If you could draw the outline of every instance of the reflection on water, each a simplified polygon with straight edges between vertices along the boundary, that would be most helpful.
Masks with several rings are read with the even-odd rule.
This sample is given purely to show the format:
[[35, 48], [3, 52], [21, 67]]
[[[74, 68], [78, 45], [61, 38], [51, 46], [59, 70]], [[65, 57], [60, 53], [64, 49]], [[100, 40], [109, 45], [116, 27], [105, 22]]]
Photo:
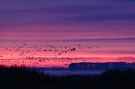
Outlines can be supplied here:
[[44, 73], [47, 74], [55, 76], [62, 76], [75, 75], [95, 75], [100, 74], [104, 72], [103, 70], [72, 70], [68, 69], [58, 70], [50, 70], [52, 69], [48, 70], [44, 69]]

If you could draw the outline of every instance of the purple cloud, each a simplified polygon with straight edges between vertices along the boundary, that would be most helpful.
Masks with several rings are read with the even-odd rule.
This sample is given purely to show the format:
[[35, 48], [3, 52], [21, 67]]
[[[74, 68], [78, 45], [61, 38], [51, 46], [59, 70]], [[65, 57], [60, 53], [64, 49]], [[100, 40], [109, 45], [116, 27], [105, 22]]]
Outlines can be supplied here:
[[[130, 1], [124, 0], [125, 1], [129, 3], [123, 3], [123, 1], [117, 0], [119, 1], [113, 0], [63, 0], [25, 0], [21, 1], [15, 0], [0, 0], [0, 24], [1, 28], [0, 31], [6, 31], [6, 29], [10, 29], [15, 31], [20, 28], [20, 29], [25, 28], [27, 28], [27, 30], [32, 31], [37, 26], [38, 31], [42, 31], [39, 27], [57, 27], [54, 29], [50, 31], [62, 31], [69, 32], [67, 31], [82, 32], [82, 31], [89, 32], [94, 32], [98, 31], [100, 33], [110, 32], [114, 33], [118, 32], [122, 34], [130, 34], [135, 32], [134, 30], [135, 26], [134, 27], [135, 18], [135, 14], [134, 10], [135, 6], [135, 3], [130, 3], [134, 1], [132, 0], [128, 0]], [[26, 27], [28, 27], [35, 27], [32, 29], [33, 28], [30, 29]], [[16, 29], [14, 28], [19, 27]]]
[[135, 14], [123, 14], [125, 15], [121, 14], [123, 15], [94, 15], [80, 16], [76, 16], [73, 18], [70, 19], [73, 20], [84, 22], [89, 22], [98, 21], [102, 21], [115, 20], [130, 20], [131, 18], [131, 20], [135, 19]]

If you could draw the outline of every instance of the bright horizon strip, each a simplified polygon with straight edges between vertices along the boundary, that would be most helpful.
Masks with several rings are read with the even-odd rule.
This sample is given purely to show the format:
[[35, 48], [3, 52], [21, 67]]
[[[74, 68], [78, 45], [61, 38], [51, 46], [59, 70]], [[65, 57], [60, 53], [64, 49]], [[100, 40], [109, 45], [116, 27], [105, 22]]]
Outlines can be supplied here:
[[[135, 62], [134, 60], [135, 60], [134, 46], [135, 42], [134, 39], [130, 40], [131, 39], [127, 40], [111, 40], [107, 41], [103, 39], [104, 44], [103, 42], [102, 44], [102, 40], [101, 40], [97, 42], [97, 40], [93, 41], [77, 41], [73, 42], [69, 40], [68, 43], [66, 40], [64, 41], [55, 41], [54, 40], [50, 41], [42, 41], [38, 42], [38, 40], [28, 41], [15, 41], [9, 40], [11, 41], [6, 40], [4, 41], [2, 40], [3, 43], [1, 43], [0, 54], [1, 64], [6, 65], [11, 65], [15, 64], [22, 65], [40, 67], [69, 67], [67, 66], [71, 63], [78, 62], [130, 62]], [[58, 55], [58, 53], [46, 52], [43, 51], [39, 52], [38, 53], [35, 49], [27, 48], [30, 47], [40, 47], [44, 49], [44, 48], [49, 45], [49, 46], [51, 45], [55, 47], [56, 49], [61, 50], [62, 50], [61, 47], [67, 47], [72, 48], [76, 47], [78, 51], [65, 53], [61, 55]], [[14, 51], [17, 50], [12, 47], [19, 47], [23, 45], [23, 44], [27, 44], [27, 46], [23, 46], [25, 47], [19, 51]], [[31, 52], [20, 56], [21, 50], [27, 51], [28, 50]], [[47, 60], [44, 62], [40, 62], [39, 59], [41, 58], [45, 58], [49, 59], [49, 61]], [[29, 56], [33, 58], [31, 59], [25, 58]], [[92, 49], [87, 48], [89, 47], [92, 47]], [[79, 44], [82, 46], [77, 46]], [[133, 43], [128, 43], [128, 42], [132, 42]], [[9, 50], [12, 49], [12, 51]], [[51, 47], [47, 48], [48, 49]], [[67, 60], [68, 58], [68, 62]], [[55, 56], [56, 55], [58, 56]]]

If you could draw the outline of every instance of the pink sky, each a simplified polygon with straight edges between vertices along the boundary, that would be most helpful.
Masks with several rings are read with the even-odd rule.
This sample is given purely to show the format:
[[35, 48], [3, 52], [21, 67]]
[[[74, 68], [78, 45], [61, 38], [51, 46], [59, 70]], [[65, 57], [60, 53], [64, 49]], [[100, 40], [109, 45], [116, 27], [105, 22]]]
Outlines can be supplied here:
[[[20, 59], [26, 60], [24, 64], [29, 65], [29, 63], [26, 57], [31, 56], [35, 58], [39, 57], [44, 58], [58, 58], [62, 60], [61, 58], [82, 58], [78, 61], [76, 60], [66, 63], [53, 61], [45, 63], [33, 64], [39, 66], [48, 66], [46, 65], [55, 66], [68, 66], [66, 65], [72, 62], [90, 61], [94, 62], [119, 61], [119, 59], [124, 58], [124, 61], [129, 62], [134, 61], [135, 47], [135, 8], [135, 2], [132, 0], [73, 0], [26, 0], [20, 1], [16, 0], [10, 1], [12, 0], [0, 0], [0, 59], [2, 61], [6, 61], [9, 59], [22, 60]], [[44, 52], [43, 50], [37, 52], [37, 48], [45, 49], [46, 45], [51, 45], [55, 48], [50, 48], [52, 49], [56, 48], [59, 52], [54, 53], [52, 52]], [[59, 53], [69, 49], [70, 52], [62, 54], [58, 56]], [[77, 50], [72, 52], [71, 51], [72, 48], [77, 48]], [[26, 54], [20, 55], [23, 51]], [[35, 49], [28, 47], [34, 47], [38, 47]], [[65, 47], [66, 45], [67, 49], [60, 48]], [[77, 44], [81, 44], [80, 48]], [[27, 46], [22, 44], [27, 43]], [[11, 62], [11, 63], [19, 63], [17, 62]], [[89, 47], [93, 47], [90, 50]], [[27, 53], [29, 49], [30, 53]], [[5, 62], [2, 62], [0, 64], [5, 63]], [[16, 53], [16, 49], [18, 50]]]

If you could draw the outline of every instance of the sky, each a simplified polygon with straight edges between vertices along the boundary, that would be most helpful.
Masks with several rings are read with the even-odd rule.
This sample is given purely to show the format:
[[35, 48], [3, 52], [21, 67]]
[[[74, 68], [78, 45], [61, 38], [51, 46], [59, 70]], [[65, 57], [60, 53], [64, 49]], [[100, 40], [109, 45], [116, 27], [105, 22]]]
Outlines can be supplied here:
[[[128, 57], [128, 59], [134, 59], [135, 49], [134, 45], [135, 43], [135, 1], [133, 0], [20, 0], [0, 0], [0, 41], [1, 55], [10, 54], [7, 50], [4, 50], [5, 46], [11, 47], [12, 43], [16, 40], [17, 45], [21, 43], [20, 41], [27, 41], [28, 44], [33, 46], [36, 45], [40, 46], [46, 43], [44, 42], [40, 43], [39, 41], [44, 40], [53, 40], [49, 44], [53, 45], [66, 46], [70, 46], [74, 47], [76, 43], [76, 45], [81, 43], [85, 48], [89, 46], [103, 46], [103, 48], [98, 50], [96, 49], [93, 51], [96, 53], [94, 57], [99, 57], [99, 59], [102, 57], [116, 57]], [[82, 55], [81, 57], [85, 57], [89, 55], [89, 52], [87, 52], [87, 55], [83, 52], [77, 51], [76, 55]], [[72, 53], [63, 57], [69, 57]], [[61, 40], [59, 45], [59, 41], [55, 40]], [[65, 43], [71, 43], [67, 45]], [[50, 56], [51, 54], [46, 53]], [[72, 57], [75, 55], [71, 56]], [[55, 63], [50, 63], [53, 64]]]
[[[130, 37], [134, 37], [135, 30], [135, 14], [134, 10], [135, 6], [135, 1], [133, 0], [67, 0], [36, 0], [25, 0], [21, 1], [15, 0], [0, 0], [0, 28], [1, 26], [0, 32], [1, 34], [8, 33], [10, 33], [7, 35], [15, 35], [12, 33], [34, 33], [32, 34], [39, 33], [45, 33], [45, 34], [49, 33], [53, 33], [57, 35], [56, 33], [61, 34], [65, 33], [70, 35], [71, 36], [79, 37], [77, 34], [82, 34], [80, 33], [86, 34], [89, 38], [93, 37], [100, 38], [104, 36], [102, 35], [109, 37], [125, 37], [123, 38]], [[90, 36], [86, 33], [94, 34], [94, 36]], [[77, 33], [75, 34], [77, 35], [71, 34], [71, 35], [69, 34], [72, 33]]]

